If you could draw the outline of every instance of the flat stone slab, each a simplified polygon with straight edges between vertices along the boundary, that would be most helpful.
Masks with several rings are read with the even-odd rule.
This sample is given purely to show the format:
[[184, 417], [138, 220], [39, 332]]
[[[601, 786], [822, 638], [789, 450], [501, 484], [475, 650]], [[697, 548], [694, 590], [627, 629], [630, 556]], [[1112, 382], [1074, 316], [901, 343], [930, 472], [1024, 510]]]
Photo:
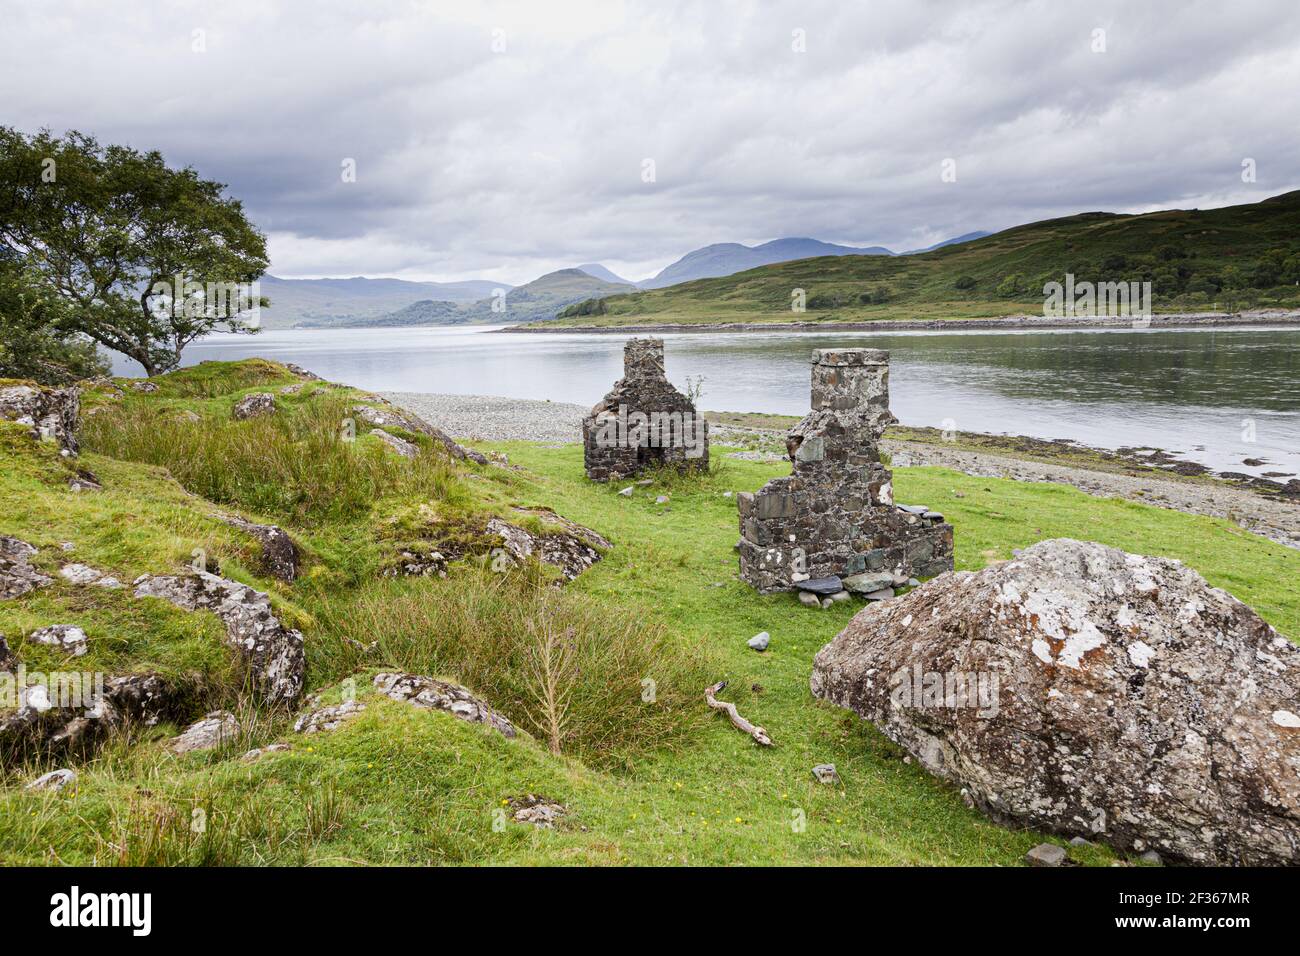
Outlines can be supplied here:
[[795, 586], [801, 591], [824, 595], [832, 595], [844, 590], [844, 584], [839, 576], [831, 576], [797, 582]]

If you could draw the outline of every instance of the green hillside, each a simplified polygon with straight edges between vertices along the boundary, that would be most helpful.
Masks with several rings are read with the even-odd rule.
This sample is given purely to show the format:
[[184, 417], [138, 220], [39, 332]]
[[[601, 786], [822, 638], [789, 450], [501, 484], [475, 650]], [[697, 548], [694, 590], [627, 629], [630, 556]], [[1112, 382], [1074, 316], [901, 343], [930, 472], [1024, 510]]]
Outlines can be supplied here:
[[[931, 318], [971, 318], [1042, 312], [1042, 286], [1072, 273], [1077, 282], [1152, 282], [1152, 303], [1156, 312], [1300, 306], [1300, 194], [1299, 190], [1252, 204], [1209, 210], [1169, 210], [1140, 215], [1094, 212], [1024, 225], [971, 241], [905, 257], [869, 256], [820, 257], [766, 266], [731, 275], [580, 303], [559, 314], [562, 324], [610, 326], [650, 323], [849, 321]], [[797, 289], [805, 290], [806, 312], [792, 311], [792, 297]]]

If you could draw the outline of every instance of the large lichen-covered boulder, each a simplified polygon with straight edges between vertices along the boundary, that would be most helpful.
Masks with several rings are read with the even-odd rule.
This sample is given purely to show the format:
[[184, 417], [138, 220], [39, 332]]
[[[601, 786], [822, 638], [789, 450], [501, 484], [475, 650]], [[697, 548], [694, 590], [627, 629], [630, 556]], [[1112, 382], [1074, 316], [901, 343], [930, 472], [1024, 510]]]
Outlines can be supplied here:
[[302, 634], [297, 630], [285, 627], [273, 612], [268, 594], [201, 570], [180, 575], [143, 576], [134, 582], [136, 597], [158, 597], [189, 611], [203, 609], [213, 611], [225, 624], [228, 644], [240, 654], [263, 700], [272, 704], [296, 702], [303, 688], [305, 661]]
[[78, 449], [76, 435], [79, 413], [79, 391], [76, 387], [54, 388], [23, 382], [0, 387], [0, 417], [30, 427], [33, 439], [54, 441], [64, 454], [75, 455]]
[[1058, 538], [1029, 547], [1017, 559], [976, 572], [948, 573], [895, 600], [869, 605], [816, 657], [811, 682], [813, 694], [857, 712], [916, 757], [927, 770], [966, 789], [974, 803], [997, 821], [1097, 839], [1123, 849], [1154, 850], [1174, 860], [1207, 864], [1300, 864], [1300, 651], [1245, 605], [1177, 561], [1130, 554], [1098, 544]]

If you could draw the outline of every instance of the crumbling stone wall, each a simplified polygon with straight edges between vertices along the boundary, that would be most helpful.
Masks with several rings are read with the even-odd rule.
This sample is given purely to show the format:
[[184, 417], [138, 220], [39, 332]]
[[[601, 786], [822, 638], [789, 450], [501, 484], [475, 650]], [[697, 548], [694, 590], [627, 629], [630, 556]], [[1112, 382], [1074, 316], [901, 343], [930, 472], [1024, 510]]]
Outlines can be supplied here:
[[741, 538], [739, 545], [741, 578], [763, 593], [786, 590], [809, 578], [882, 575], [880, 587], [888, 575], [925, 578], [953, 569], [953, 528], [939, 515], [922, 507], [895, 505], [891, 471], [881, 462], [877, 444], [886, 426], [895, 422], [888, 406], [888, 352], [874, 349], [818, 350], [812, 356], [811, 412], [790, 432], [786, 442], [794, 473], [770, 481], [757, 492], [738, 495]]
[[672, 465], [682, 469], [708, 469], [708, 426], [691, 401], [667, 381], [664, 368], [664, 344], [662, 339], [631, 339], [624, 346], [624, 376], [582, 422], [585, 470], [589, 478], [600, 481], [630, 477], [653, 465]]

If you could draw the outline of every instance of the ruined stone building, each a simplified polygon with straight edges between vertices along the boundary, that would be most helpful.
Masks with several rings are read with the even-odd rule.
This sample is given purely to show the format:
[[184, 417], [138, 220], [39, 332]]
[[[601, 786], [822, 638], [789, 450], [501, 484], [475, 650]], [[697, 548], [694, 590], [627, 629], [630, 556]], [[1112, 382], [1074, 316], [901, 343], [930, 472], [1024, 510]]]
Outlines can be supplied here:
[[582, 422], [585, 470], [588, 477], [598, 481], [627, 478], [653, 465], [672, 465], [684, 469], [708, 469], [707, 424], [689, 399], [667, 381], [664, 366], [664, 345], [661, 339], [634, 339], [626, 343], [624, 353], [624, 375]]
[[741, 538], [739, 545], [741, 578], [763, 593], [788, 590], [807, 578], [841, 576], [850, 590], [867, 591], [888, 586], [889, 579], [929, 577], [953, 569], [953, 529], [940, 515], [918, 506], [895, 505], [891, 471], [881, 462], [877, 444], [886, 426], [896, 421], [888, 408], [888, 352], [874, 349], [815, 350], [812, 362], [811, 412], [789, 432], [786, 447], [794, 468], [791, 475], [771, 480], [757, 492], [738, 495]]

